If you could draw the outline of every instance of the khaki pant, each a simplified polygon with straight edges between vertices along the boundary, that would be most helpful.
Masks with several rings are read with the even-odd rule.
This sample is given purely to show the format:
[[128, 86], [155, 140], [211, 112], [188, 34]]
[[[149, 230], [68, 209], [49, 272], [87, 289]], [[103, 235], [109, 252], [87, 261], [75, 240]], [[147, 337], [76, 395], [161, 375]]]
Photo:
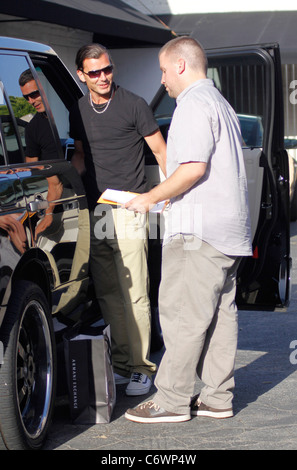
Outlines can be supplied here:
[[147, 262], [147, 217], [121, 208], [113, 209], [105, 205], [99, 205], [91, 215], [91, 246], [90, 267], [97, 297], [105, 323], [110, 324], [112, 343], [112, 356], [114, 371], [119, 374], [128, 377], [135, 371], [151, 376], [156, 370], [156, 365], [149, 361], [151, 332], [150, 315], [150, 303], [148, 293], [149, 284]]
[[166, 410], [182, 414], [188, 412], [190, 400], [193, 395], [196, 378], [196, 372], [205, 385], [200, 394], [202, 402], [209, 406], [221, 409], [232, 407], [234, 380], [234, 367], [237, 344], [237, 309], [235, 304], [236, 274], [239, 258], [226, 256], [207, 244], [194, 237], [182, 236], [173, 238], [163, 248], [162, 278], [159, 294], [159, 305], [160, 319], [166, 350], [155, 379], [155, 384], [158, 390], [154, 398], [155, 402]]

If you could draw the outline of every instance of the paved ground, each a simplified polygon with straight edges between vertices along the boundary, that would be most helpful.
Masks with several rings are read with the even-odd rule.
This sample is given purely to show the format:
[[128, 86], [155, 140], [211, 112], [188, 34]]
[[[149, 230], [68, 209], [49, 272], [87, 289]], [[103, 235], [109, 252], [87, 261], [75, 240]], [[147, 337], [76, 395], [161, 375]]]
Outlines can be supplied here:
[[[123, 417], [125, 410], [138, 404], [143, 398], [129, 398], [124, 395], [124, 386], [117, 387], [117, 403], [110, 423], [101, 425], [73, 425], [70, 420], [67, 403], [61, 403], [56, 407], [56, 411], [45, 449], [50, 450], [94, 450], [101, 451], [97, 458], [103, 459], [102, 455], [125, 455], [124, 451], [130, 451], [131, 456], [141, 449], [147, 457], [154, 452], [167, 451], [167, 455], [173, 455], [175, 451], [196, 455], [198, 450], [292, 450], [297, 448], [297, 363], [297, 323], [297, 261], [297, 223], [293, 223], [291, 242], [293, 262], [291, 303], [286, 311], [268, 312], [239, 312], [239, 342], [236, 371], [236, 391], [234, 403], [235, 415], [232, 419], [219, 420], [197, 417], [188, 422], [176, 424], [160, 424], [148, 425], [132, 423]], [[153, 390], [146, 398], [153, 395]], [[197, 392], [200, 386], [197, 381]], [[158, 353], [157, 360], [162, 355]]]

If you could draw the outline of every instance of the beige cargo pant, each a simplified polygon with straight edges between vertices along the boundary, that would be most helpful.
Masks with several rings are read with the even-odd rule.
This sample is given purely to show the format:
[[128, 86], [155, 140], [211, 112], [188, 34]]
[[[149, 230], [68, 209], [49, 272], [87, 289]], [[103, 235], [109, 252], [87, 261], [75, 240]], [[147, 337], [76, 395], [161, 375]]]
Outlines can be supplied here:
[[193, 395], [197, 373], [204, 384], [200, 396], [203, 403], [214, 408], [223, 409], [232, 407], [234, 380], [234, 367], [237, 344], [237, 308], [234, 300], [236, 287], [236, 272], [239, 262], [239, 258], [226, 256], [208, 244], [192, 236], [178, 236], [173, 238], [163, 247], [162, 276], [159, 294], [159, 303], [160, 321], [166, 350], [155, 379], [155, 385], [158, 390], [154, 398], [155, 403], [168, 411], [184, 414], [189, 411], [190, 400]]
[[150, 303], [148, 294], [149, 284], [147, 261], [147, 241], [148, 229], [147, 216], [120, 208], [114, 209], [107, 205], [98, 205], [94, 212], [91, 212], [91, 244], [90, 267], [96, 294], [105, 323], [110, 325], [112, 342], [112, 358], [114, 371], [122, 376], [129, 377], [134, 372], [144, 373], [150, 377], [156, 372], [157, 366], [149, 361], [151, 336]]

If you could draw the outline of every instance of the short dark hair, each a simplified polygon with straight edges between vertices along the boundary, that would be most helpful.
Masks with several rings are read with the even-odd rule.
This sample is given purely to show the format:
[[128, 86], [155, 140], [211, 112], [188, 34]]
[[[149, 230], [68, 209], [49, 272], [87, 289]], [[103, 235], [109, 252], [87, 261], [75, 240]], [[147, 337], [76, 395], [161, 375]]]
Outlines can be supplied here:
[[83, 68], [83, 61], [88, 58], [99, 59], [103, 54], [107, 54], [112, 65], [112, 61], [111, 56], [107, 48], [100, 44], [94, 43], [91, 44], [85, 45], [80, 48], [77, 53], [76, 58], [76, 65], [78, 70], [82, 70]]
[[22, 73], [19, 78], [19, 84], [21, 87], [25, 85], [27, 83], [31, 81], [35, 80], [32, 73], [30, 69], [28, 69], [23, 72]]

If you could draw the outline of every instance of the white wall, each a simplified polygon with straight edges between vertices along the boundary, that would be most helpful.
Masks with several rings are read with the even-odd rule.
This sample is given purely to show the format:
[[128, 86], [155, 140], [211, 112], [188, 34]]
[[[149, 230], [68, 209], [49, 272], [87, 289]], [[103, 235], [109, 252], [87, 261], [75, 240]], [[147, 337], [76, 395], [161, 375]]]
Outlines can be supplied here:
[[116, 83], [145, 98], [149, 102], [151, 101], [160, 86], [161, 74], [159, 66], [158, 56], [159, 48], [146, 48], [138, 49], [135, 48], [131, 49], [111, 50], [112, 57], [116, 67], [115, 76], [115, 81]]

